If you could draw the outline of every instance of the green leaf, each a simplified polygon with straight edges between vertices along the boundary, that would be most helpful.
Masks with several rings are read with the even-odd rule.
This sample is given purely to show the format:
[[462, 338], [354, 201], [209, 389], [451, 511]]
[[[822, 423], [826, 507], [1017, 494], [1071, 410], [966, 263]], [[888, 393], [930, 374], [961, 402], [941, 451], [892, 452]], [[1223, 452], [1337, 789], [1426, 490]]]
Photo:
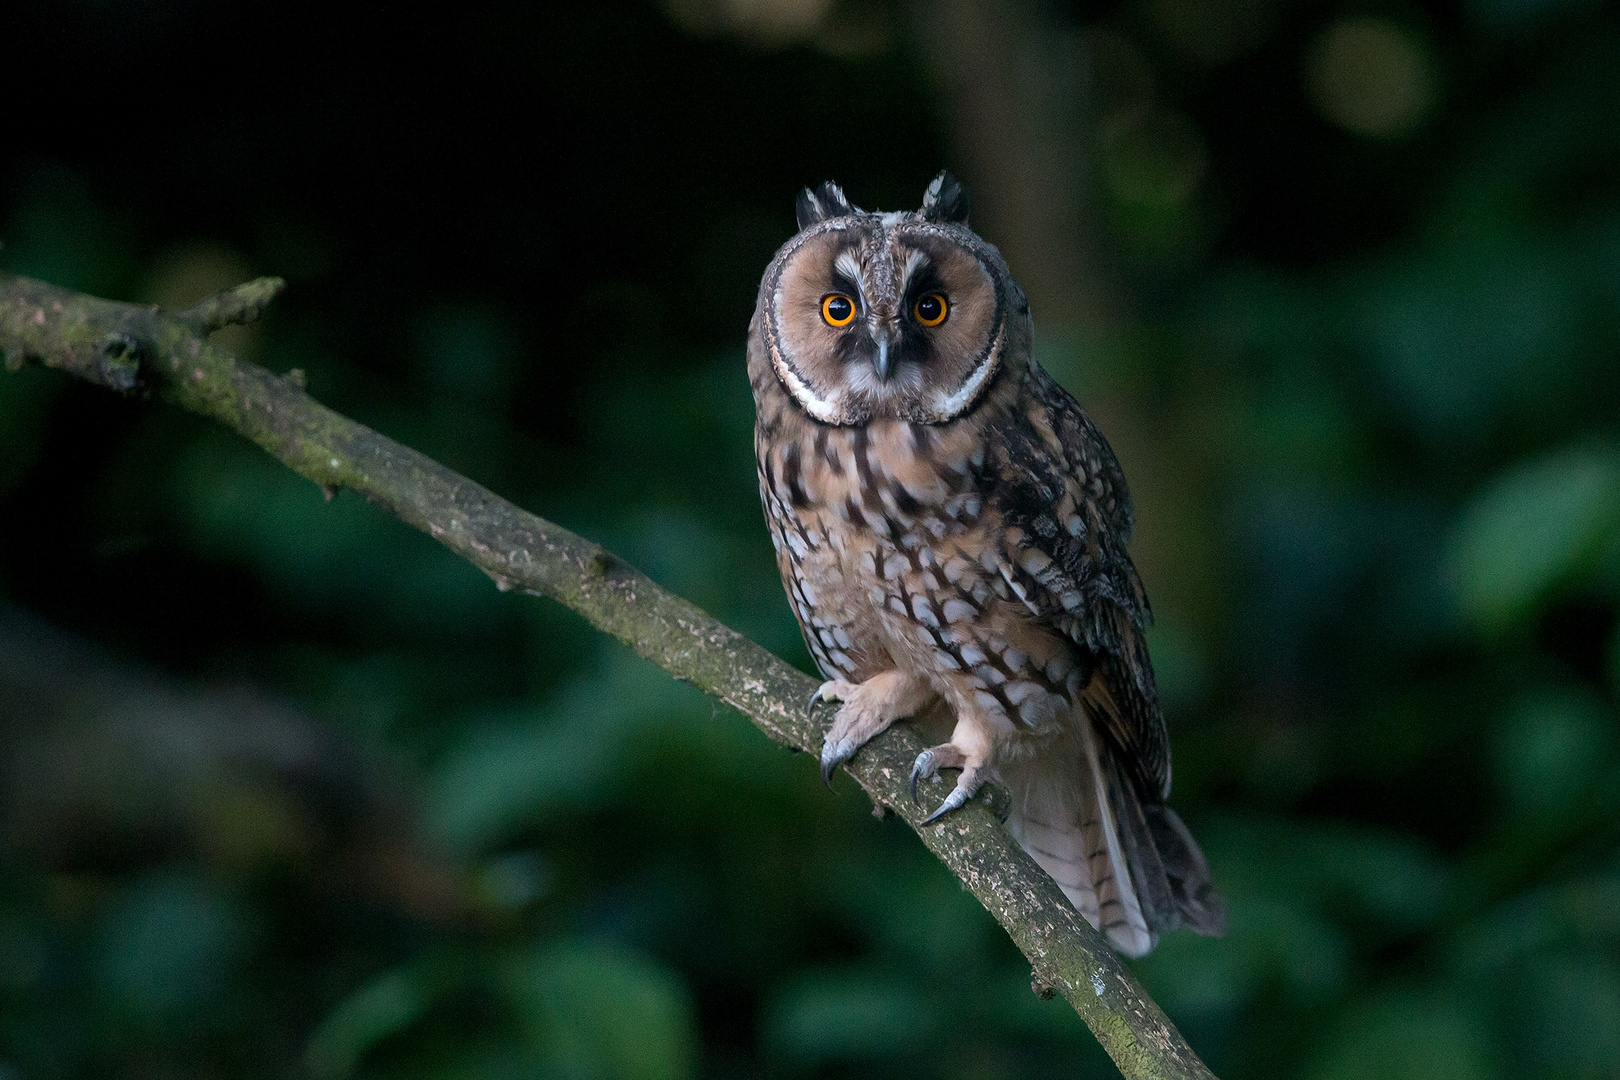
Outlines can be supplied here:
[[490, 850], [516, 833], [560, 811], [591, 806], [605, 798], [622, 775], [626, 752], [649, 727], [683, 715], [699, 700], [697, 692], [675, 683], [645, 662], [614, 651], [600, 667], [554, 696], [540, 709], [517, 707], [455, 725], [466, 732], [454, 743], [428, 780], [425, 811], [426, 831], [457, 852]]
[[1615, 721], [1599, 700], [1569, 687], [1528, 696], [1510, 711], [1498, 731], [1494, 749], [1496, 772], [1507, 793], [1514, 813], [1532, 824], [1558, 824], [1577, 810], [1608, 758]]
[[217, 1010], [232, 988], [232, 976], [244, 957], [250, 938], [244, 914], [231, 898], [190, 875], [161, 872], [144, 879], [122, 893], [104, 914], [98, 933], [98, 972], [103, 989], [120, 1005], [140, 1020], [160, 1026], [194, 1027]]
[[1466, 1000], [1441, 993], [1424, 995], [1397, 993], [1354, 1011], [1340, 1024], [1305, 1075], [1312, 1080], [1483, 1080], [1502, 1075], [1500, 1051], [1483, 1016]]
[[681, 1080], [692, 1075], [697, 1041], [691, 996], [679, 976], [649, 956], [612, 943], [575, 941], [512, 960], [502, 981], [507, 996], [518, 1011], [539, 1059], [549, 1064], [556, 1075], [581, 1080]]
[[212, 431], [198, 438], [169, 478], [178, 520], [190, 543], [207, 555], [250, 566], [285, 599], [314, 609], [375, 618], [394, 628], [467, 630], [491, 619], [502, 600], [483, 574], [426, 536], [410, 531], [347, 491], [328, 501], [317, 486], [284, 468], [257, 448]]
[[1613, 453], [1579, 449], [1522, 464], [1489, 484], [1467, 509], [1454, 536], [1451, 551], [1452, 576], [1464, 617], [1475, 629], [1494, 634], [1527, 616], [1552, 590], [1575, 579], [1593, 566], [1620, 528], [1620, 457]]
[[805, 1063], [879, 1056], [893, 1056], [922, 1045], [936, 1029], [934, 1013], [918, 990], [907, 980], [862, 970], [816, 973], [783, 989], [770, 1006], [765, 1035], [767, 1044], [780, 1056]]
[[332, 1080], [350, 1075], [368, 1051], [381, 1041], [408, 1028], [426, 1012], [433, 1002], [439, 989], [414, 964], [384, 972], [366, 983], [332, 1009], [312, 1034], [306, 1047], [305, 1062], [311, 1074], [318, 1080]]
[[1620, 1060], [1620, 1027], [1614, 1020], [1620, 1016], [1620, 970], [1610, 958], [1589, 953], [1564, 953], [1535, 958], [1517, 981], [1523, 992], [1517, 998], [1524, 1004], [1527, 1056], [1542, 1075], [1577, 1077], [1612, 1077]]

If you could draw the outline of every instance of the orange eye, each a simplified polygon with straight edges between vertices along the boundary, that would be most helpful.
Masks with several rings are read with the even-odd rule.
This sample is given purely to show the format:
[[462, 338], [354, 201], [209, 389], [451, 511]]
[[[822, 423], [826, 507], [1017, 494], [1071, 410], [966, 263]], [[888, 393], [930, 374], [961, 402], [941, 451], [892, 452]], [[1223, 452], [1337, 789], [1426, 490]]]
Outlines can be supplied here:
[[851, 323], [855, 314], [855, 304], [849, 296], [842, 294], [829, 294], [823, 298], [821, 308], [824, 320], [830, 325], [836, 327], [844, 327]]
[[927, 327], [935, 327], [944, 322], [948, 314], [948, 302], [942, 294], [930, 293], [918, 299], [914, 307], [914, 316], [919, 323]]

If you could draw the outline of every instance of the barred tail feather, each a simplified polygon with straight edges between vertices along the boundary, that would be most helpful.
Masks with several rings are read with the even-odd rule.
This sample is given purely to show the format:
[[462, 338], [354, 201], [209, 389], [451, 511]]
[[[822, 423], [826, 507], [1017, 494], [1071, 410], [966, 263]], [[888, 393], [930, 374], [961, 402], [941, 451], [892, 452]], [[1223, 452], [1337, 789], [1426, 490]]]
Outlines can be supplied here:
[[1122, 954], [1134, 957], [1147, 954], [1157, 942], [1142, 907], [1118, 824], [1117, 798], [1120, 782], [1100, 755], [1088, 723], [1080, 726], [1085, 734], [1071, 753], [1049, 753], [1001, 769], [1012, 796], [1008, 825], [1017, 840], [1056, 882], [1081, 914]]
[[1089, 723], [1081, 726], [1085, 771], [1079, 783], [1085, 795], [1085, 815], [1079, 824], [1087, 849], [1093, 887], [1098, 899], [1102, 930], [1119, 951], [1130, 957], [1146, 955], [1158, 942], [1144, 911], [1131, 864], [1127, 858], [1119, 809], [1123, 785], [1105, 754], [1100, 754], [1095, 731]]
[[1181, 923], [1200, 935], [1219, 937], [1225, 934], [1227, 917], [1224, 901], [1212, 884], [1208, 865], [1203, 854], [1179, 816], [1167, 806], [1159, 804], [1145, 807], [1146, 821], [1163, 864], [1172, 897], [1173, 909]]
[[1079, 912], [1124, 956], [1139, 957], [1153, 950], [1159, 933], [1184, 925], [1201, 934], [1218, 936], [1225, 931], [1225, 907], [1211, 884], [1207, 863], [1179, 816], [1158, 802], [1144, 804], [1090, 721], [1075, 725], [1079, 736], [1063, 751], [1054, 748], [1033, 758], [1004, 766], [1001, 771], [1012, 796], [1008, 825], [1016, 839], [1057, 883]]

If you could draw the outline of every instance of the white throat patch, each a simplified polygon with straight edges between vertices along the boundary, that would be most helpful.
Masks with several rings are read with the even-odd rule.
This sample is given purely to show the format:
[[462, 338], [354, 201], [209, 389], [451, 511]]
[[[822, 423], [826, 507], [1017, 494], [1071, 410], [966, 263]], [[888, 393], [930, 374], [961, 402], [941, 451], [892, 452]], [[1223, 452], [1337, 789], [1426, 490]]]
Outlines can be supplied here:
[[985, 357], [958, 389], [950, 393], [941, 390], [933, 396], [934, 419], [939, 422], [951, 419], [963, 411], [973, 400], [999, 365], [1004, 339], [1004, 332], [999, 332]]
[[824, 422], [834, 423], [839, 410], [835, 402], [817, 395], [791, 367], [780, 358], [779, 351], [773, 349], [772, 358], [773, 366], [778, 376], [798, 403], [812, 416]]

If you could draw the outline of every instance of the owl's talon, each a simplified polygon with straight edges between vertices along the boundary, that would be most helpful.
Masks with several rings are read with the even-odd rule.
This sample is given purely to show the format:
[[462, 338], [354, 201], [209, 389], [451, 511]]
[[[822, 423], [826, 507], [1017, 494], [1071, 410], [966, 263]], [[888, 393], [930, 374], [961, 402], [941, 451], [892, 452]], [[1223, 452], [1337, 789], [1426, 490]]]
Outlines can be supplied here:
[[957, 786], [945, 799], [938, 808], [923, 819], [921, 825], [932, 824], [946, 814], [963, 806], [971, 798], [972, 792], [961, 786]]
[[838, 700], [843, 702], [825, 733], [821, 754], [821, 776], [830, 787], [831, 776], [836, 767], [852, 758], [861, 747], [888, 728], [894, 720], [910, 714], [935, 696], [929, 684], [918, 678], [905, 676], [897, 671], [880, 672], [860, 684], [838, 679], [829, 680], [818, 687], [810, 706], [821, 700]]
[[855, 686], [843, 680], [829, 680], [822, 683], [812, 694], [805, 707], [805, 714], [807, 718], [812, 715], [817, 704], [821, 702], [830, 702], [844, 699], [853, 692]]
[[[965, 768], [967, 764], [966, 755], [952, 743], [946, 743], [923, 750], [915, 760], [910, 776], [909, 784], [911, 796], [914, 804], [918, 804], [917, 785], [919, 780], [930, 779], [937, 783], [940, 779], [939, 770], [943, 768]], [[978, 783], [974, 780], [974, 791]]]
[[856, 746], [852, 738], [846, 737], [835, 742], [829, 739], [824, 742], [821, 758], [821, 776], [825, 785], [829, 787], [832, 773], [839, 764], [852, 758], [856, 750]]
[[909, 781], [910, 794], [914, 805], [921, 805], [917, 793], [917, 786], [919, 779], [937, 777], [937, 766], [933, 752], [929, 750], [923, 750], [917, 757], [912, 768]]
[[[959, 763], [963, 770], [957, 784], [940, 805], [919, 824], [926, 825], [935, 822], [946, 814], [963, 806], [983, 787], [987, 774], [984, 767], [963, 761]], [[949, 760], [939, 761], [941, 757], [950, 758], [955, 748], [948, 744], [923, 753], [931, 758], [930, 765], [953, 767], [957, 764]], [[923, 755], [919, 755], [919, 763]]]

